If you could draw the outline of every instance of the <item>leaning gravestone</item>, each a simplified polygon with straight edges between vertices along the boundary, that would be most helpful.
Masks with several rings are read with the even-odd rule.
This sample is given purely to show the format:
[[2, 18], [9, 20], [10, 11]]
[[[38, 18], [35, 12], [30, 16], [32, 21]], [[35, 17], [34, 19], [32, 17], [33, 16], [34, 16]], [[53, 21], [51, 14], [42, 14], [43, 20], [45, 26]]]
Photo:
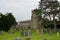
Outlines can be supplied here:
[[31, 40], [31, 38], [26, 38], [26, 40]]

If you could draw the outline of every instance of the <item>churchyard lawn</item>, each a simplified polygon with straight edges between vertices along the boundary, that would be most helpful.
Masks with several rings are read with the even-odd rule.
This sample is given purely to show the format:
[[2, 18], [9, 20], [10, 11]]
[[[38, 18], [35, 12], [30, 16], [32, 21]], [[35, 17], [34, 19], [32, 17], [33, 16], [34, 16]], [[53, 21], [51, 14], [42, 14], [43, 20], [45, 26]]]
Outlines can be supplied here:
[[32, 32], [32, 36], [20, 36], [20, 31], [19, 31], [13, 34], [6, 33], [0, 34], [0, 40], [13, 40], [17, 37], [21, 38], [21, 40], [26, 40], [26, 38], [31, 38], [31, 40], [45, 40], [43, 39], [47, 38], [47, 40], [60, 40], [60, 35], [58, 38], [56, 33], [53, 33], [50, 37], [48, 33], [42, 34], [40, 34], [34, 31]]

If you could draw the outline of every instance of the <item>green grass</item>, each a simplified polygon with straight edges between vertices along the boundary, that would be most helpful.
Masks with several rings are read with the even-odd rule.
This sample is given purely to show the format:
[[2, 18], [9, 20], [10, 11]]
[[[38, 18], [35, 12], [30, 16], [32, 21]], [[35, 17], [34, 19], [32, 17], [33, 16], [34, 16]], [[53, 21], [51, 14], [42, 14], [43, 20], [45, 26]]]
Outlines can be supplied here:
[[0, 40], [14, 40], [14, 38], [20, 36], [20, 34], [21, 33], [17, 32], [14, 34], [7, 34], [9, 33], [0, 34]]
[[49, 40], [60, 40], [60, 37], [57, 37], [56, 33], [53, 33], [52, 36], [48, 36], [50, 35], [48, 33], [44, 34], [35, 33], [37, 32], [35, 31], [34, 30], [32, 36], [25, 36], [21, 37], [20, 35], [20, 31], [19, 31], [14, 34], [7, 34], [9, 33], [0, 34], [0, 40], [14, 40], [14, 38], [19, 37], [23, 38], [21, 39], [24, 40], [29, 37], [32, 39], [30, 40], [44, 40], [42, 39], [47, 38]]

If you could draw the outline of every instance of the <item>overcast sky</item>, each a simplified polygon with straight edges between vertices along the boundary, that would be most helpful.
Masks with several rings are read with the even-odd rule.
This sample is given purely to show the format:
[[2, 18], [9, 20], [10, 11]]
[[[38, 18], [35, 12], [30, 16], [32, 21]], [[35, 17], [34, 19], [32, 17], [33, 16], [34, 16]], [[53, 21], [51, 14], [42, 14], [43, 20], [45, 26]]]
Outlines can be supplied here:
[[31, 11], [36, 8], [37, 8], [39, 3], [38, 4], [39, 0], [0, 0], [0, 12], [3, 12], [1, 13], [6, 14], [8, 12], [12, 12], [15, 17], [17, 21], [22, 21], [31, 19], [31, 13], [32, 15]]
[[19, 21], [27, 20], [31, 19], [31, 10], [32, 10], [38, 7], [38, 2], [40, 1], [36, 0], [0, 0], [0, 12], [3, 12], [1, 13], [6, 14], [8, 12], [12, 12], [18, 22]]

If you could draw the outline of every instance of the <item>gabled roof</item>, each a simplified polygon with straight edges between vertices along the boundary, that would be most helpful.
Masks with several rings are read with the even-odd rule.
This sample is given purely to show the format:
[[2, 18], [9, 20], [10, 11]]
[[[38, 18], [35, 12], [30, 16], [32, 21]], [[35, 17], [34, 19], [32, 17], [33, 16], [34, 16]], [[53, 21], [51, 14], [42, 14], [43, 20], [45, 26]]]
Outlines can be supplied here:
[[30, 20], [27, 20], [23, 21], [18, 22], [20, 23], [27, 23], [32, 21]]

